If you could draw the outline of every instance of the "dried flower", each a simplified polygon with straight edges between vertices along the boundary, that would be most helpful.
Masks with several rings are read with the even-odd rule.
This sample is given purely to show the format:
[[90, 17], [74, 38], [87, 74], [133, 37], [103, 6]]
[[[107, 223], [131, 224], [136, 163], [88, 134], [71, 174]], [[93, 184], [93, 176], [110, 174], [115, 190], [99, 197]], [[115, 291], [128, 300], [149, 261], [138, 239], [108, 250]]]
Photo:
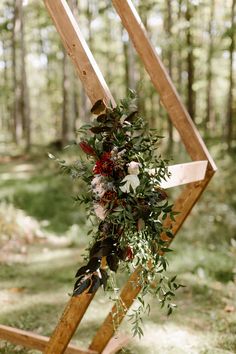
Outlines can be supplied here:
[[106, 216], [106, 210], [100, 203], [96, 203], [95, 205], [94, 203], [94, 210], [96, 215], [99, 219], [104, 220]]
[[95, 156], [95, 157], [97, 156], [95, 151], [87, 142], [83, 141], [82, 140], [79, 144], [82, 150], [88, 155]]
[[97, 197], [102, 198], [106, 191], [105, 184], [102, 182], [104, 182], [104, 178], [101, 176], [95, 176], [92, 181], [91, 184], [93, 191], [96, 195]]
[[101, 199], [101, 204], [105, 205], [113, 200], [115, 201], [117, 196], [117, 193], [114, 191], [106, 191]]

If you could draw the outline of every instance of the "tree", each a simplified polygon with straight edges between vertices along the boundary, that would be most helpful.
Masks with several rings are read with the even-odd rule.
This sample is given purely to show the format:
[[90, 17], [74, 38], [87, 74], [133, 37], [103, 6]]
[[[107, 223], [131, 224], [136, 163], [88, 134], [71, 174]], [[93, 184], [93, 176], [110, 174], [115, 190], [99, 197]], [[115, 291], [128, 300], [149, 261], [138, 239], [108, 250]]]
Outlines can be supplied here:
[[207, 64], [207, 69], [206, 80], [207, 84], [206, 91], [206, 110], [205, 127], [206, 131], [210, 128], [212, 129], [214, 126], [214, 114], [212, 100], [212, 83], [213, 79], [212, 68], [212, 63], [214, 48], [214, 44], [213, 29], [214, 25], [215, 5], [215, 0], [211, 0], [210, 5], [210, 14], [208, 30], [209, 41], [208, 43]]
[[29, 150], [31, 142], [30, 112], [30, 108], [28, 86], [27, 82], [26, 59], [25, 61], [26, 54], [24, 32], [24, 23], [23, 0], [16, 0], [14, 6], [13, 24], [12, 33], [12, 53], [13, 75], [13, 90], [14, 94], [13, 105], [13, 118], [14, 130], [13, 134], [15, 143], [19, 143], [20, 139], [25, 138], [26, 142], [26, 149]]
[[226, 128], [226, 138], [227, 144], [229, 149], [231, 149], [231, 145], [233, 136], [233, 93], [234, 85], [233, 58], [235, 50], [235, 8], [236, 0], [232, 0], [231, 11], [231, 24], [229, 32], [230, 41], [229, 50], [229, 78], [228, 99], [227, 107]]
[[[171, 39], [173, 38], [172, 33], [172, 27], [173, 23], [172, 16], [172, 4], [171, 0], [167, 0], [166, 5], [167, 3], [167, 14], [166, 25], [166, 29], [168, 36], [168, 42], [169, 44], [167, 49], [167, 53], [168, 69], [170, 77], [173, 78], [173, 48], [171, 44]], [[169, 117], [168, 118], [168, 141], [169, 149], [172, 150], [173, 140], [173, 126], [171, 121]]]
[[192, 32], [192, 27], [193, 7], [192, 2], [188, 0], [187, 3], [186, 8], [186, 12], [185, 16], [187, 23], [186, 39], [187, 47], [187, 70], [188, 74], [187, 93], [187, 106], [189, 113], [193, 120], [195, 120], [195, 93], [193, 89], [194, 80], [195, 76], [195, 71], [194, 66], [195, 68], [194, 59], [194, 44]]

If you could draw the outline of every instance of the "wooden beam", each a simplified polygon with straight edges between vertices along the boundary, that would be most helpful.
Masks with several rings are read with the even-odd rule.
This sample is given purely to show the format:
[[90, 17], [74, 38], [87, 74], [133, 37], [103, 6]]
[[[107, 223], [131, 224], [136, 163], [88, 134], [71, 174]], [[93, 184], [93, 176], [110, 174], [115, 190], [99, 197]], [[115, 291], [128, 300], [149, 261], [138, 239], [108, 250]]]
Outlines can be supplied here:
[[[192, 162], [186, 163], [173, 165], [168, 167], [168, 172], [172, 173], [171, 174], [171, 175], [166, 181], [164, 180], [161, 181], [160, 186], [165, 189], [166, 189], [186, 184], [193, 182], [197, 182], [203, 180], [204, 180], [206, 172], [208, 161], [194, 161], [196, 162]], [[155, 170], [150, 170], [150, 174], [155, 174]]]
[[45, 354], [55, 354], [55, 353], [59, 354], [64, 353], [65, 350], [72, 337], [83, 317], [83, 316], [87, 309], [95, 294], [82, 293], [81, 295], [71, 298], [66, 307], [57, 326], [52, 335], [45, 351]]
[[201, 137], [192, 120], [184, 106], [171, 80], [154, 47], [150, 41], [145, 28], [136, 10], [133, 5], [131, 0], [111, 0], [114, 6], [121, 19], [123, 24], [127, 31], [153, 83], [161, 98], [161, 100], [167, 111], [173, 124], [177, 129], [186, 148], [186, 149], [193, 160], [208, 160], [211, 169], [216, 170], [216, 166]]
[[191, 183], [185, 186], [185, 187], [177, 198], [174, 203], [173, 210], [180, 212], [176, 217], [174, 222], [167, 218], [165, 222], [165, 226], [168, 227], [172, 224], [172, 229], [175, 236], [190, 213], [192, 209], [197, 202], [213, 176], [215, 172], [208, 169], [205, 176], [204, 180], [197, 182]]
[[130, 336], [122, 334], [123, 333], [119, 333], [113, 337], [109, 342], [108, 344], [102, 352], [102, 354], [113, 354], [117, 353], [120, 349], [124, 348], [130, 341], [131, 340]]
[[98, 100], [103, 98], [109, 106], [110, 100], [115, 107], [115, 101], [91, 52], [67, 3], [65, 0], [44, 0], [47, 9], [60, 35], [61, 39], [68, 54], [71, 58], [74, 64], [80, 79], [84, 86], [86, 92], [92, 103], [93, 104]]
[[[92, 54], [86, 43], [77, 23], [66, 1], [64, 0], [44, 0], [47, 9], [60, 35], [61, 39], [68, 54], [71, 58], [87, 94], [93, 104], [102, 97], [108, 105], [111, 103], [115, 106], [115, 102], [113, 97]], [[58, 354], [63, 353], [88, 307], [92, 299], [92, 296], [87, 294], [83, 294], [79, 296], [72, 298], [67, 305], [57, 326], [49, 341], [48, 346], [45, 353], [50, 354]]]
[[[41, 335], [36, 334], [32, 332], [18, 329], [12, 327], [1, 325], [0, 326], [0, 339], [8, 341], [17, 345], [21, 345], [28, 348], [36, 349], [42, 352], [44, 352], [45, 348], [48, 343], [49, 338]], [[95, 351], [85, 349], [81, 349], [73, 345], [69, 345], [65, 352], [65, 354], [97, 354], [97, 352]]]

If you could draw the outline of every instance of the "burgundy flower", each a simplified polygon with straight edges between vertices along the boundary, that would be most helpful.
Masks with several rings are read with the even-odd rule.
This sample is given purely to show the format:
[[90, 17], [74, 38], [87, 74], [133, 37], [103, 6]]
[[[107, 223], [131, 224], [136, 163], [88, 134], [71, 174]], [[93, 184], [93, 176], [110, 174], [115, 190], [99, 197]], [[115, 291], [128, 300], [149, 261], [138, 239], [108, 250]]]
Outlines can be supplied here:
[[100, 160], [97, 161], [93, 169], [94, 174], [99, 174], [103, 176], [108, 176], [112, 174], [114, 166], [114, 162], [111, 159], [111, 153], [109, 152], [105, 152], [102, 156]]
[[94, 149], [86, 142], [85, 141], [81, 141], [79, 144], [82, 150], [88, 155], [95, 156], [96, 158], [96, 153]]

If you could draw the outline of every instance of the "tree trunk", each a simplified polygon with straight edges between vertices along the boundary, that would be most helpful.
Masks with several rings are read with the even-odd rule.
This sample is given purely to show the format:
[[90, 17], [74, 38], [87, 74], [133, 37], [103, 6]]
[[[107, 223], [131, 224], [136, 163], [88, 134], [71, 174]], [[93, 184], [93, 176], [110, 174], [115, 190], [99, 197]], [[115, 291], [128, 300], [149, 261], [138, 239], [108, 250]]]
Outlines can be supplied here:
[[14, 9], [13, 23], [12, 38], [12, 53], [13, 75], [13, 90], [14, 94], [13, 105], [13, 137], [15, 142], [19, 144], [20, 139], [24, 138], [26, 143], [26, 149], [29, 150], [31, 142], [30, 115], [29, 90], [28, 92], [27, 78], [25, 58], [26, 54], [24, 33], [23, 2], [22, 0], [15, 0]]
[[14, 7], [13, 25], [12, 32], [12, 56], [13, 74], [12, 78], [14, 79], [12, 83], [14, 95], [13, 102], [13, 127], [14, 125], [13, 134], [14, 143], [18, 143], [20, 139], [22, 134], [21, 117], [21, 112], [20, 105], [21, 96], [20, 85], [18, 77], [18, 71], [17, 69], [18, 67], [17, 52], [18, 34], [21, 28], [20, 19], [20, 14], [22, 6], [22, 0], [15, 0]]
[[189, 0], [188, 2], [187, 0], [187, 7], [185, 16], [188, 23], [187, 34], [187, 39], [186, 37], [187, 44], [187, 48], [188, 52], [187, 57], [187, 70], [188, 74], [187, 95], [187, 107], [190, 115], [193, 121], [195, 120], [195, 93], [193, 89], [194, 79], [194, 56], [193, 52], [194, 48], [192, 33], [191, 23], [192, 15], [192, 5]]
[[[183, 72], [182, 57], [182, 30], [179, 30], [178, 35], [178, 57], [177, 61], [178, 77], [177, 86], [178, 84], [178, 91], [181, 97], [183, 91], [182, 84], [182, 70]], [[180, 24], [181, 19], [182, 9], [182, 0], [179, 0], [178, 5], [178, 21]]]
[[12, 123], [10, 119], [11, 115], [10, 95], [9, 84], [8, 66], [7, 53], [7, 46], [5, 43], [5, 37], [2, 41], [2, 48], [3, 54], [2, 52], [2, 57], [4, 64], [3, 84], [3, 85], [5, 89], [4, 100], [5, 100], [3, 113], [1, 118], [2, 126], [3, 127], [1, 127], [3, 131], [10, 132], [14, 135]]
[[62, 112], [62, 128], [61, 135], [62, 145], [64, 146], [67, 144], [68, 140], [68, 122], [69, 118], [68, 111], [68, 100], [69, 84], [68, 65], [68, 59], [67, 54], [64, 48], [63, 47], [63, 52], [62, 71], [62, 95], [63, 99]]
[[229, 80], [228, 101], [227, 111], [226, 126], [226, 138], [228, 149], [231, 149], [232, 140], [233, 136], [233, 90], [234, 86], [233, 59], [235, 48], [235, 38], [234, 34], [235, 34], [234, 30], [235, 26], [235, 8], [236, 0], [232, 0], [231, 13], [231, 25], [230, 34], [231, 42], [229, 48]]
[[26, 150], [28, 151], [30, 150], [31, 142], [31, 124], [30, 109], [29, 92], [27, 78], [26, 63], [25, 58], [26, 60], [26, 50], [25, 46], [24, 29], [24, 18], [23, 7], [21, 6], [20, 16], [21, 22], [20, 40], [21, 48], [21, 103], [22, 121], [22, 125], [25, 141]]
[[[173, 77], [172, 73], [173, 61], [173, 55], [172, 51], [173, 49], [171, 44], [172, 40], [172, 11], [171, 0], [167, 0], [167, 26], [168, 44], [169, 42], [167, 53], [168, 64], [168, 68], [169, 74], [171, 78]], [[170, 151], [172, 151], [173, 145], [173, 125], [168, 115], [168, 147]]]
[[132, 44], [129, 39], [129, 37], [126, 31], [122, 25], [121, 32], [123, 40], [123, 49], [124, 59], [125, 77], [125, 81], [126, 93], [128, 96], [129, 89], [133, 89], [133, 91], [136, 87], [135, 72], [135, 66], [134, 49]]
[[211, 130], [214, 129], [214, 114], [212, 102], [212, 81], [213, 77], [212, 72], [212, 68], [213, 46], [213, 37], [212, 33], [213, 29], [214, 14], [215, 10], [215, 0], [211, 0], [210, 13], [209, 25], [208, 29], [209, 39], [208, 51], [207, 60], [207, 78], [206, 107], [205, 129], [205, 133], [206, 132], [210, 129], [209, 131], [213, 131]]

